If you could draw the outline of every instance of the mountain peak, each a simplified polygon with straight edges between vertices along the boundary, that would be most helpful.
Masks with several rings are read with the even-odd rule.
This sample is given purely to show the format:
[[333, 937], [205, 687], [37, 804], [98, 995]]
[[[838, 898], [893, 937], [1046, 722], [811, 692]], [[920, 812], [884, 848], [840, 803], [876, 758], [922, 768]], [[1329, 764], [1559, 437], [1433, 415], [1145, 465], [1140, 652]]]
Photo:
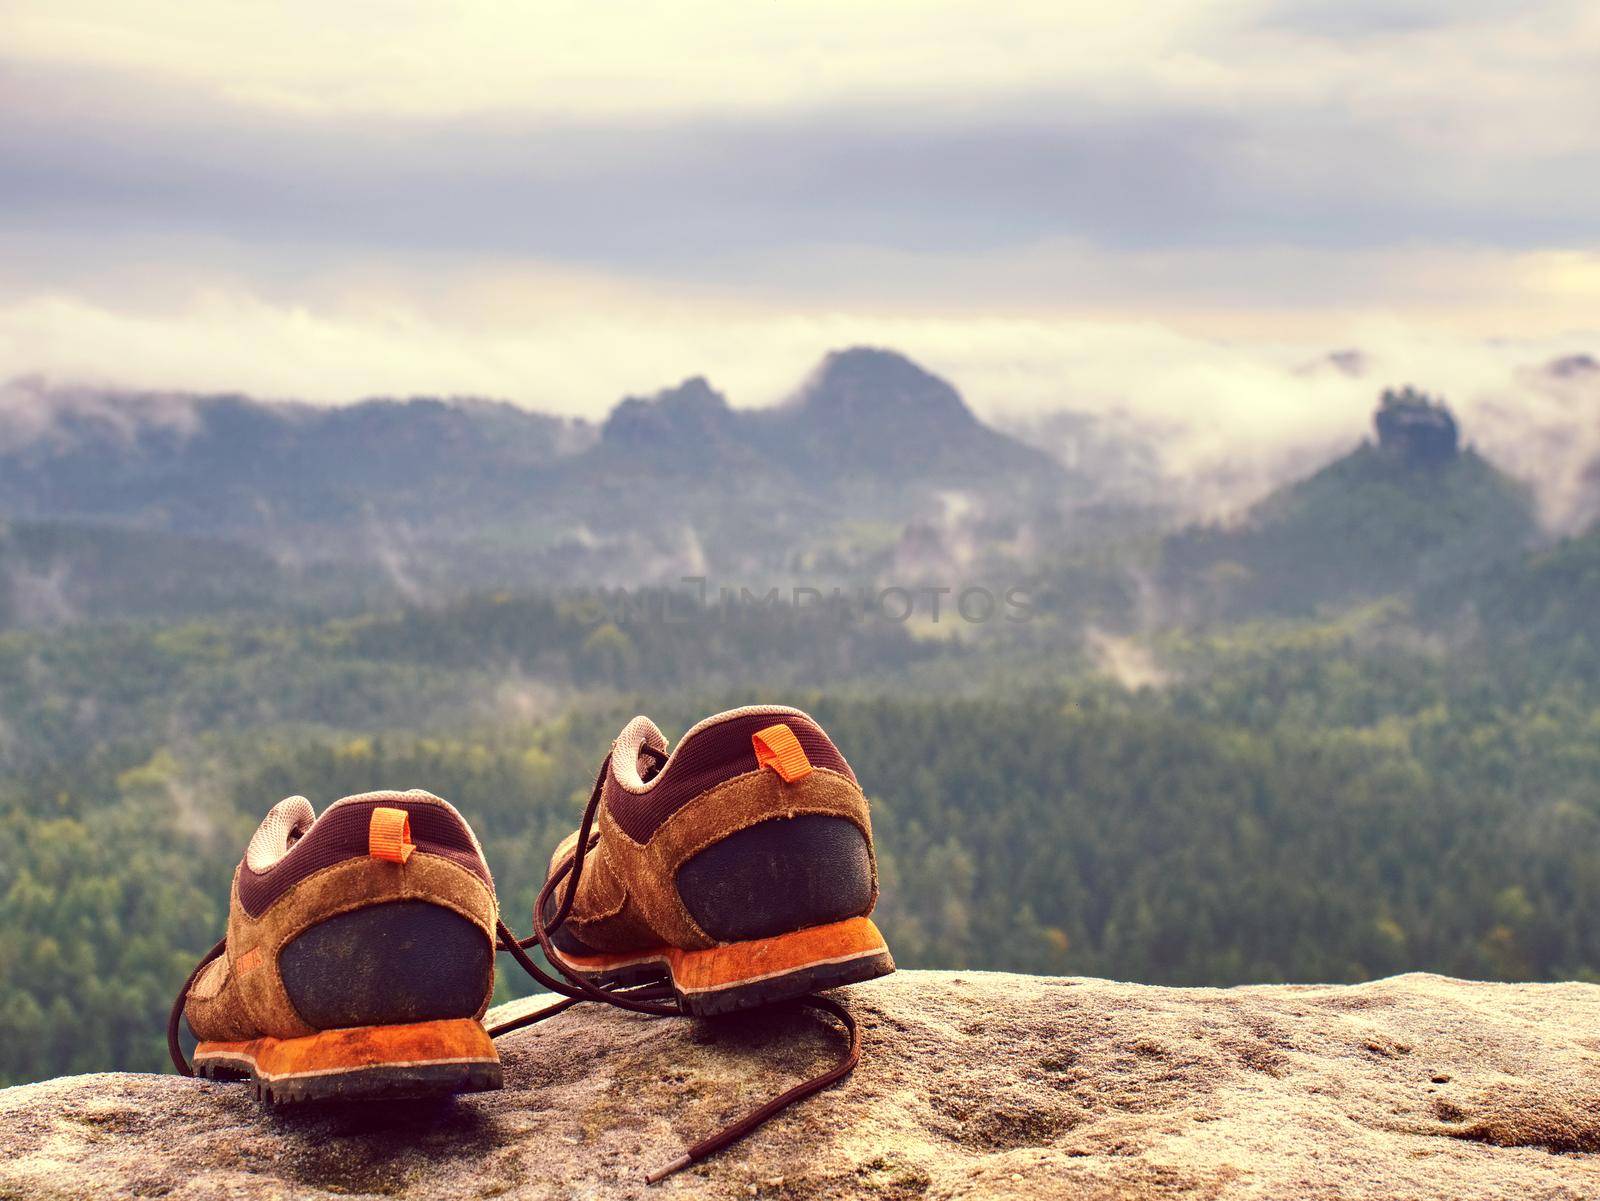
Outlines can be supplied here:
[[1517, 556], [1537, 534], [1535, 515], [1528, 491], [1471, 449], [1460, 449], [1458, 426], [1445, 404], [1410, 387], [1385, 391], [1374, 418], [1380, 443], [1366, 442], [1303, 480], [1287, 484], [1250, 508], [1245, 523], [1233, 529], [1193, 527], [1166, 540], [1162, 567], [1169, 594], [1207, 621], [1259, 613], [1311, 614], [1323, 606], [1345, 604], [1457, 580], [1489, 563]]
[[1369, 373], [1371, 366], [1369, 356], [1359, 348], [1347, 347], [1329, 352], [1318, 358], [1295, 369], [1295, 374], [1306, 377], [1313, 377], [1333, 374], [1352, 379], [1362, 378]]
[[987, 480], [1057, 481], [1060, 467], [1043, 452], [1024, 445], [981, 423], [952, 385], [891, 349], [858, 346], [829, 353], [788, 403], [763, 416], [769, 439], [789, 458], [806, 462], [819, 473], [898, 479], [918, 478], [967, 484]]
[[1459, 453], [1459, 428], [1451, 412], [1444, 402], [1406, 385], [1401, 390], [1385, 389], [1374, 418], [1381, 448], [1413, 467], [1438, 465], [1454, 461]]
[[802, 409], [815, 414], [857, 418], [891, 416], [975, 425], [977, 420], [954, 387], [897, 352], [888, 349], [860, 346], [829, 353], [799, 392], [797, 402]]
[[602, 427], [601, 438], [606, 445], [656, 449], [673, 444], [700, 445], [723, 439], [732, 423], [734, 415], [724, 395], [712, 388], [703, 376], [694, 376], [673, 387], [647, 397], [627, 397], [614, 408]]
[[1600, 373], [1600, 362], [1593, 354], [1579, 353], [1560, 357], [1553, 360], [1547, 365], [1546, 370], [1549, 375], [1558, 379], [1571, 379], [1589, 377]]

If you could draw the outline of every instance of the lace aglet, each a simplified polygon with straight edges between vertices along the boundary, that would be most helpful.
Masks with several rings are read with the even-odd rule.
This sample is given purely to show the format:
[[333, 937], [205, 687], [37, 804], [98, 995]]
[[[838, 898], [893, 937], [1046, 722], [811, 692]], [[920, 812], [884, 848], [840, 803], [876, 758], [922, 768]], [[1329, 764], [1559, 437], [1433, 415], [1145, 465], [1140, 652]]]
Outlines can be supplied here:
[[686, 1153], [670, 1163], [646, 1176], [646, 1183], [652, 1185], [657, 1183], [676, 1172], [690, 1165], [692, 1161], [690, 1156]]

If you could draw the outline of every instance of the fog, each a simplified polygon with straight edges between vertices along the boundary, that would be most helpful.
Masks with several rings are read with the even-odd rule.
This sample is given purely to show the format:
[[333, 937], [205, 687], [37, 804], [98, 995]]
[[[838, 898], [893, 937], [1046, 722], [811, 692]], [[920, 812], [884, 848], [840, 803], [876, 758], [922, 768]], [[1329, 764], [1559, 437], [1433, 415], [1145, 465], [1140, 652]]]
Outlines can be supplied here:
[[[182, 431], [193, 422], [192, 403], [181, 391], [154, 391], [109, 399], [103, 388], [151, 387], [158, 379], [187, 378], [187, 391], [248, 391], [265, 398], [335, 401], [390, 395], [466, 392], [507, 399], [532, 409], [601, 416], [625, 394], [645, 394], [702, 372], [737, 405], [772, 404], [786, 398], [825, 351], [858, 342], [893, 347], [955, 384], [979, 415], [1047, 448], [1096, 480], [1106, 499], [1161, 503], [1193, 516], [1223, 518], [1371, 435], [1370, 416], [1382, 388], [1409, 383], [1445, 398], [1460, 417], [1465, 440], [1536, 489], [1547, 525], [1563, 532], [1594, 519], [1592, 466], [1600, 457], [1600, 371], [1586, 355], [1600, 349], [1600, 336], [1580, 334], [1540, 339], [1485, 339], [1394, 324], [1353, 330], [1358, 343], [1222, 340], [1152, 323], [988, 318], [832, 316], [729, 318], [713, 332], [696, 320], [664, 318], [652, 326], [629, 316], [575, 315], [520, 337], [413, 330], [407, 336], [343, 328], [339, 336], [287, 314], [261, 313], [230, 338], [207, 339], [205, 329], [172, 331], [98, 317], [94, 373], [80, 357], [61, 357], [62, 376], [22, 375], [0, 386], [0, 449], [61, 435], [60, 417], [94, 414], [119, 429], [155, 422]], [[331, 345], [354, 349], [311, 395], [299, 392]], [[50, 355], [47, 338], [0, 356], [0, 370]], [[62, 310], [55, 343], [83, 346], [89, 332]], [[263, 366], [241, 366], [233, 351], [247, 341]], [[97, 386], [73, 382], [73, 365]], [[329, 395], [341, 379], [351, 391]]]

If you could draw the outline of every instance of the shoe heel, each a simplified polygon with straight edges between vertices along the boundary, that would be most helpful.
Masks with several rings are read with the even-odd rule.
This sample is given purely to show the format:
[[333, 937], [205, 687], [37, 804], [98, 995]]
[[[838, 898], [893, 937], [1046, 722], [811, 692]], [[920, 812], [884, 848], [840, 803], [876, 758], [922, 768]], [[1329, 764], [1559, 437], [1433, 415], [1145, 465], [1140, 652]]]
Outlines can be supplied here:
[[467, 1017], [398, 1025], [339, 1028], [293, 1039], [264, 1038], [242, 1042], [200, 1042], [193, 1057], [196, 1074], [213, 1079], [251, 1079], [258, 1099], [276, 1105], [321, 1100], [362, 1100], [412, 1098], [501, 1088], [501, 1066], [494, 1046], [481, 1023]]
[[699, 1017], [749, 1008], [890, 974], [895, 966], [885, 941], [872, 920], [857, 917], [767, 938], [729, 943], [703, 950], [672, 950], [667, 958], [673, 988], [689, 1011]]

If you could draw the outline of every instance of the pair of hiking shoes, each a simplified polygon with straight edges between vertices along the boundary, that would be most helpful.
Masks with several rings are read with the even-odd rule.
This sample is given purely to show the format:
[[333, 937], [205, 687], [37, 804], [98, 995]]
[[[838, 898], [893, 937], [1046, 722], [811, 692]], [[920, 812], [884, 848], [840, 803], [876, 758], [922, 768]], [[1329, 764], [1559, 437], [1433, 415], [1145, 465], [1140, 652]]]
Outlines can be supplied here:
[[[249, 1080], [264, 1103], [415, 1097], [499, 1088], [502, 1068], [492, 1038], [589, 1000], [660, 1016], [709, 1016], [795, 999], [834, 1016], [849, 1035], [849, 1050], [838, 1065], [694, 1147], [652, 1180], [726, 1146], [779, 1109], [848, 1075], [859, 1057], [859, 1034], [846, 1008], [813, 992], [889, 974], [894, 962], [870, 915], [878, 892], [868, 804], [849, 765], [817, 723], [795, 708], [756, 705], [719, 714], [692, 727], [672, 750], [654, 722], [638, 716], [621, 731], [601, 767], [579, 828], [555, 849], [532, 916], [533, 937], [519, 939], [501, 919], [490, 869], [470, 825], [449, 802], [423, 791], [368, 793], [339, 800], [318, 816], [303, 796], [282, 800], [263, 819], [234, 875], [227, 936], [202, 958], [174, 1003], [167, 1033], [173, 1062], [184, 1075]], [[485, 1029], [498, 951], [508, 952], [534, 978], [564, 999], [522, 1018]], [[183, 1019], [197, 1040], [191, 1067], [179, 1042]], [[549, 971], [526, 952], [540, 947]]]

